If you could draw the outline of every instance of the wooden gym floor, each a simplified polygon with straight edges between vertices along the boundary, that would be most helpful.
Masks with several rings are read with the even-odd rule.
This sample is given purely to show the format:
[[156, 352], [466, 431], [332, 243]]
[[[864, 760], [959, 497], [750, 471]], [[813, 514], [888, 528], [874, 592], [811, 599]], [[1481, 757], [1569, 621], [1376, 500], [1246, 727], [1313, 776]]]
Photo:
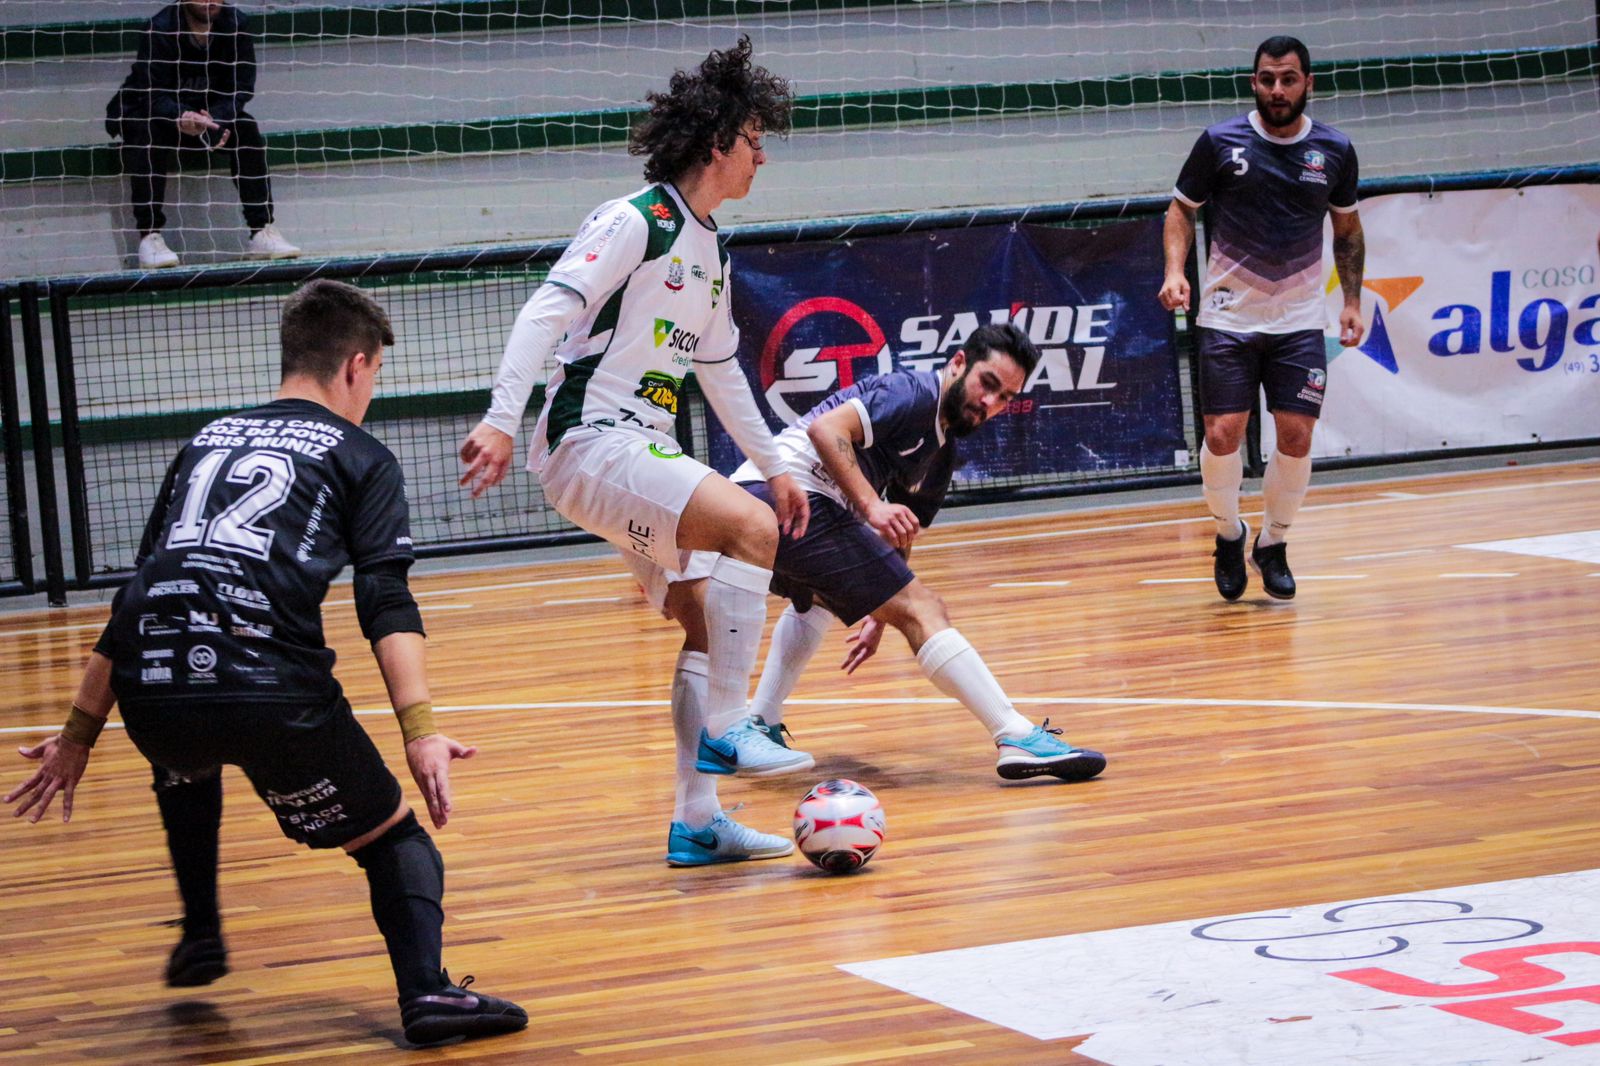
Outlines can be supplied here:
[[[483, 749], [455, 772], [456, 816], [436, 837], [447, 864], [446, 965], [530, 1009], [525, 1034], [423, 1053], [403, 1049], [386, 958], [354, 862], [290, 845], [236, 770], [227, 771], [221, 888], [233, 973], [208, 989], [175, 992], [159, 981], [178, 910], [145, 766], [119, 729], [107, 730], [88, 772], [73, 821], [0, 826], [0, 1060], [10, 1064], [346, 1061], [813, 1063], [1080, 1063], [1075, 1037], [1045, 1042], [838, 970], [865, 960], [1600, 868], [1600, 668], [1600, 563], [1457, 546], [1600, 529], [1600, 459], [1330, 486], [1313, 486], [1290, 546], [1301, 594], [1291, 605], [1267, 601], [1255, 576], [1243, 602], [1223, 604], [1209, 582], [1211, 527], [1197, 500], [934, 526], [912, 560], [1025, 713], [1066, 727], [1068, 740], [1107, 752], [1111, 767], [1094, 783], [1000, 783], [981, 727], [924, 681], [897, 634], [853, 679], [837, 674], [845, 632], [832, 634], [799, 688], [787, 722], [818, 768], [792, 779], [723, 782], [722, 798], [756, 828], [786, 831], [794, 801], [817, 779], [847, 775], [876, 790], [888, 811], [888, 843], [860, 876], [826, 878], [797, 857], [706, 869], [668, 869], [662, 861], [672, 796], [668, 684], [677, 641], [612, 558], [420, 576], [435, 696], [446, 731]], [[106, 609], [99, 606], [0, 617], [1, 792], [26, 772], [10, 749], [53, 732]], [[358, 634], [347, 588], [335, 589], [326, 614], [347, 691], [357, 709], [382, 709], [382, 684]], [[391, 715], [362, 718], [414, 797]], [[1066, 988], [1094, 973], [1051, 975]]]

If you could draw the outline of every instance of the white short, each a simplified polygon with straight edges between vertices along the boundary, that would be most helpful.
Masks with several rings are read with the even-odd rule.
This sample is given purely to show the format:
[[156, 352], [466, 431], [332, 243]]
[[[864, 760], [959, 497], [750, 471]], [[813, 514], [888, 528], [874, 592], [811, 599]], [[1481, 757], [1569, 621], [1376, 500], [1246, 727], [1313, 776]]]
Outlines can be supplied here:
[[547, 499], [564, 518], [615, 545], [628, 558], [641, 557], [656, 567], [680, 572], [689, 566], [689, 552], [678, 549], [676, 534], [680, 517], [700, 482], [714, 471], [685, 454], [673, 437], [647, 430], [616, 428], [599, 429], [583, 426], [570, 429], [540, 470], [540, 481]]
[[681, 570], [671, 570], [665, 569], [630, 551], [622, 551], [623, 560], [635, 577], [646, 599], [659, 611], [665, 612], [665, 601], [669, 586], [676, 582], [702, 580], [709, 577], [712, 568], [720, 556], [715, 552], [694, 551], [686, 553], [689, 561]]

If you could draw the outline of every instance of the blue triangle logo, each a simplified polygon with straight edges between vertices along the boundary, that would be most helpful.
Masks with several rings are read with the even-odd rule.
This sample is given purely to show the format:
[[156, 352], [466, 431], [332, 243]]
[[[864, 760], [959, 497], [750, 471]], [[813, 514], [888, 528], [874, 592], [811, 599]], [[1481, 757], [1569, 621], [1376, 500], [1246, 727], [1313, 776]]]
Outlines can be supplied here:
[[1380, 307], [1374, 307], [1374, 315], [1371, 327], [1359, 350], [1384, 369], [1393, 374], [1398, 374], [1398, 366]]

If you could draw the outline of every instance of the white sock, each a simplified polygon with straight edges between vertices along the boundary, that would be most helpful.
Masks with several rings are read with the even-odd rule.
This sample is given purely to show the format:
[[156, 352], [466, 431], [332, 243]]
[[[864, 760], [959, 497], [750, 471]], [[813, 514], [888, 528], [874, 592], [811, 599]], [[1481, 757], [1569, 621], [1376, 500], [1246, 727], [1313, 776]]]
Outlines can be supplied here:
[[720, 555], [711, 571], [706, 589], [705, 610], [708, 635], [708, 666], [707, 727], [712, 737], [719, 737], [748, 713], [749, 679], [753, 672], [766, 619], [766, 599], [772, 571]]
[[715, 776], [699, 773], [696, 769], [699, 736], [704, 725], [708, 678], [708, 656], [703, 652], [683, 651], [678, 657], [672, 686], [672, 715], [676, 746], [676, 781], [673, 820], [686, 823], [691, 828], [700, 828], [710, 823], [720, 809]]
[[830, 612], [816, 606], [801, 614], [791, 604], [784, 611], [775, 625], [769, 649], [750, 709], [752, 714], [761, 716], [768, 725], [776, 726], [782, 722], [784, 703], [792, 693], [805, 667], [815, 654], [827, 632], [836, 620]]
[[1033, 729], [1033, 724], [1016, 711], [978, 653], [956, 629], [948, 628], [931, 636], [917, 652], [918, 662], [926, 676], [940, 691], [959, 700], [988, 728], [993, 739], [1024, 736]]
[[1264, 507], [1263, 527], [1258, 542], [1261, 546], [1269, 546], [1283, 541], [1304, 499], [1311, 475], [1312, 461], [1310, 457], [1291, 457], [1275, 449], [1266, 468], [1263, 483]]
[[1243, 461], [1241, 452], [1237, 449], [1228, 455], [1218, 456], [1210, 451], [1208, 443], [1203, 442], [1200, 454], [1203, 496], [1208, 507], [1217, 524], [1217, 535], [1229, 540], [1237, 539], [1241, 534], [1239, 511], [1240, 490], [1243, 478]]

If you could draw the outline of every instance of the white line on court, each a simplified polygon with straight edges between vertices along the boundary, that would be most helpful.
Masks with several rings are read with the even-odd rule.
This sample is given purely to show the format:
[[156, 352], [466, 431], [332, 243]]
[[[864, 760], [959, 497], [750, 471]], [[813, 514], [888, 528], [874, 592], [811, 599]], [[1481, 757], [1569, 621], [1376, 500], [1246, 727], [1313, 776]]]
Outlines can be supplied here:
[[[1600, 710], [1511, 707], [1453, 704], [1423, 704], [1341, 701], [1209, 699], [1156, 697], [1152, 698], [1047, 696], [1043, 697], [1013, 697], [1012, 703], [1030, 705], [1113, 706], [1171, 708], [1245, 708], [1416, 712], [1575, 718], [1600, 720]], [[434, 706], [435, 713], [447, 713], [581, 709], [644, 709], [669, 707], [668, 700], [591, 700]], [[947, 705], [958, 702], [948, 698], [805, 698], [786, 701], [793, 706]], [[0, 727], [0, 734], [50, 734], [59, 727], [43, 723], [36, 726]], [[391, 708], [365, 708], [354, 711], [357, 716], [385, 716], [394, 714]], [[122, 728], [121, 721], [109, 721], [106, 728]]]
[[[918, 547], [919, 554], [937, 550], [1110, 533], [1195, 523], [1215, 523], [1208, 514], [1192, 517], [1134, 522], [1066, 530], [1050, 530], [1038, 532], [933, 543]], [[1471, 489], [1451, 490], [1404, 498], [1380, 497], [1326, 504], [1307, 504], [1300, 511], [1331, 510], [1420, 502], [1483, 494], [1585, 485], [1600, 484], [1600, 477], [1500, 486], [1485, 486]], [[1252, 517], [1258, 517], [1261, 512], [1247, 512]], [[992, 518], [981, 521], [993, 523]]]
[[430, 612], [435, 611], [468, 610], [473, 608], [474, 604], [426, 604], [418, 606], [418, 610]]
[[[589, 575], [467, 586], [442, 589], [432, 589], [412, 592], [415, 598], [447, 596], [484, 591], [492, 591], [611, 580], [631, 579], [632, 575], [626, 572]], [[325, 601], [325, 606], [350, 606], [353, 600]]]
[[1432, 553], [1434, 549], [1425, 548], [1386, 552], [1354, 555], [1342, 557], [1343, 561], [1361, 561], [1394, 558]]
[[1193, 583], [1208, 583], [1214, 580], [1210, 577], [1182, 577], [1181, 578], [1141, 579], [1138, 583], [1142, 585], [1159, 585]]
[[1348, 581], [1365, 580], [1369, 576], [1365, 574], [1305, 574], [1296, 576], [1297, 581]]
[[1491, 578], [1513, 578], [1519, 576], [1517, 572], [1445, 572], [1438, 575], [1441, 579], [1468, 579]]
[[545, 601], [539, 606], [553, 606], [619, 602], [622, 598], [621, 596], [609, 597], [562, 599]]
[[1038, 581], [1023, 581], [1001, 582], [992, 583], [990, 588], [1017, 588], [1040, 587], [1057, 587], [1071, 585], [1070, 580], [1040, 580]]
[[1414, 499], [1425, 498], [1424, 494], [1413, 493], [1400, 491], [1388, 491], [1379, 494], [1380, 496], [1395, 499]]
[[22, 630], [0, 631], [0, 637], [17, 637], [31, 635], [44, 635], [76, 631], [104, 629], [106, 622], [104, 620], [92, 623], [45, 627]]

